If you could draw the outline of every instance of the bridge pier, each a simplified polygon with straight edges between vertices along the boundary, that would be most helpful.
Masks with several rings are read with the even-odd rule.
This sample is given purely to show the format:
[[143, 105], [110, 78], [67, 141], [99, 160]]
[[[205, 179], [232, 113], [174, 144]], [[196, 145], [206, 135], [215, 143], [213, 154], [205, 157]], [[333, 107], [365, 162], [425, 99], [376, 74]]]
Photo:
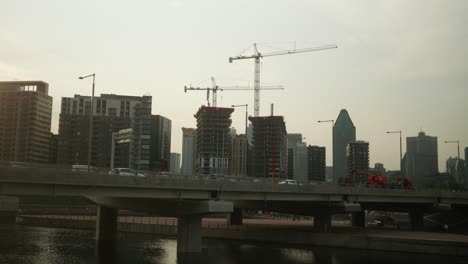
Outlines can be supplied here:
[[178, 217], [177, 238], [177, 253], [197, 253], [201, 252], [202, 248], [202, 235], [201, 231], [202, 227], [202, 214], [197, 214], [195, 215], [186, 215]]
[[115, 245], [117, 234], [117, 223], [118, 209], [99, 205], [97, 206], [96, 229], [96, 244], [98, 251], [104, 248], [107, 250]]
[[331, 214], [328, 212], [322, 212], [324, 213], [317, 214], [313, 216], [314, 218], [314, 229], [319, 232], [329, 232], [331, 229]]
[[366, 215], [365, 210], [363, 210], [359, 212], [355, 212], [351, 214], [351, 218], [352, 226], [356, 227], [360, 227], [364, 228], [366, 225]]
[[229, 219], [229, 223], [232, 225], [242, 225], [243, 221], [243, 217], [242, 210], [241, 208], [234, 208], [232, 213], [230, 213]]
[[422, 231], [424, 228], [424, 212], [422, 209], [418, 208], [414, 208], [409, 211], [409, 217], [410, 227], [412, 231]]
[[14, 197], [0, 196], [0, 225], [15, 225], [16, 223], [16, 217], [19, 210], [19, 202], [18, 198]]

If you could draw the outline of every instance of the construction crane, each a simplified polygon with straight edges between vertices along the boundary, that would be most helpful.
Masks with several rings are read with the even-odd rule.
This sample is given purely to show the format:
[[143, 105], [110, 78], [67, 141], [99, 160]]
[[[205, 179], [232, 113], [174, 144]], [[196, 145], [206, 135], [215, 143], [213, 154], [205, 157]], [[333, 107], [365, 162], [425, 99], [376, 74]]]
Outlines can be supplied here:
[[[245, 90], [250, 91], [254, 89], [247, 87], [234, 86], [230, 87], [219, 87], [216, 83], [215, 77], [211, 77], [212, 87], [195, 87], [189, 86], [191, 87], [184, 86], [184, 92], [186, 92], [190, 90], [197, 91], [207, 91], [207, 95], [206, 99], [207, 101], [207, 105], [209, 106], [217, 107], [217, 92], [220, 91], [229, 90], [227, 91], [236, 90]], [[259, 90], [284, 90], [284, 86], [263, 86], [259, 88], [261, 89]], [[211, 106], [210, 103], [210, 92], [212, 92], [212, 101]]]
[[337, 48], [337, 45], [326, 45], [303, 49], [298, 49], [282, 51], [268, 53], [264, 54], [258, 51], [256, 42], [253, 44], [254, 50], [254, 54], [249, 56], [244, 56], [242, 55], [234, 57], [229, 57], [229, 63], [231, 63], [235, 60], [251, 59], [255, 59], [254, 78], [254, 115], [255, 117], [259, 116], [260, 112], [260, 58], [275, 56], [292, 54], [323, 50]]

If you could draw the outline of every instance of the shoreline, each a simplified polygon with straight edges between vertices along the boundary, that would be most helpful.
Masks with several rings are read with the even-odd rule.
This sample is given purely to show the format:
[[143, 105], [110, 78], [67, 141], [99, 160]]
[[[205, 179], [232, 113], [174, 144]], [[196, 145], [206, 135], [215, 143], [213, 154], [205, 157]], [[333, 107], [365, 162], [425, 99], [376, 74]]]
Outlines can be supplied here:
[[[228, 240], [236, 240], [253, 242], [276, 243], [300, 246], [311, 246], [384, 251], [414, 253], [421, 253], [441, 255], [468, 256], [468, 236], [460, 235], [420, 232], [373, 230], [359, 229], [342, 232], [321, 233], [299, 230], [256, 228], [252, 227], [246, 228], [242, 226], [210, 227], [202, 227], [202, 238]], [[17, 224], [27, 226], [50, 227], [90, 230], [95, 230], [95, 220], [85, 220], [50, 218], [46, 218], [30, 216], [20, 216]], [[169, 224], [158, 224], [118, 222], [118, 232], [143, 233], [161, 235], [173, 237], [177, 236], [177, 225]]]

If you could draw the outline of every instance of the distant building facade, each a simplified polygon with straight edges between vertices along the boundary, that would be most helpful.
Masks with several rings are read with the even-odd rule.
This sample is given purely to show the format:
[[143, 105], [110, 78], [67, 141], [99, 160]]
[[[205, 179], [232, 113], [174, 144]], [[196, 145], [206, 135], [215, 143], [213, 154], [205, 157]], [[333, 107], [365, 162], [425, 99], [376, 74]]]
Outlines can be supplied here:
[[326, 182], [326, 152], [325, 147], [313, 146], [307, 146], [307, 158], [308, 164], [307, 175], [309, 181], [313, 181]]
[[151, 115], [151, 126], [150, 149], [150, 169], [153, 171], [169, 171], [170, 167], [171, 139], [171, 130], [172, 124], [171, 120], [167, 118], [160, 115]]
[[58, 134], [56, 134], [50, 133], [49, 153], [49, 160], [48, 162], [53, 164], [57, 163], [58, 145]]
[[[110, 168], [112, 137], [112, 133], [131, 128], [133, 133], [129, 167], [139, 170], [150, 170], [151, 110], [152, 96], [129, 96], [110, 94], [101, 94], [100, 98], [95, 96], [92, 117], [93, 122], [92, 141], [91, 165], [98, 167]], [[88, 154], [89, 128], [89, 121], [91, 109], [91, 96], [86, 96], [76, 95], [73, 97], [63, 97], [62, 99], [59, 128], [58, 157], [58, 163], [65, 164], [87, 164]]]
[[48, 95], [48, 84], [41, 81], [14, 81], [10, 82], [0, 82], [0, 160], [7, 161], [14, 161], [40, 163], [45, 163], [49, 162], [49, 152], [52, 105], [52, 97]]
[[349, 143], [356, 141], [356, 129], [346, 109], [342, 109], [338, 117], [337, 118], [333, 128], [333, 165], [334, 169], [333, 176], [333, 182], [338, 184], [338, 179], [344, 177], [348, 176], [347, 155], [346, 149]]
[[466, 184], [466, 174], [465, 170], [466, 166], [466, 161], [462, 159], [458, 159], [457, 157], [451, 158], [453, 157], [449, 157], [449, 158], [446, 162], [446, 170], [448, 175], [453, 179], [461, 186], [465, 186]]
[[213, 107], [201, 106], [195, 116], [197, 120], [196, 141], [196, 160], [195, 167], [198, 174], [206, 175], [215, 174], [219, 174], [228, 175], [229, 159], [231, 152], [231, 132], [230, 127], [232, 123], [231, 115], [234, 110], [233, 108]]
[[295, 178], [294, 175], [294, 171], [295, 153], [297, 144], [302, 142], [303, 137], [301, 133], [288, 133], [287, 136], [288, 157], [288, 178], [291, 179]]
[[195, 148], [195, 134], [196, 130], [193, 128], [182, 128], [183, 135], [182, 142], [182, 159], [181, 174], [190, 176], [194, 175], [194, 170]]
[[180, 174], [181, 168], [181, 163], [180, 165], [181, 159], [181, 154], [179, 153], [170, 153], [170, 172], [176, 174]]
[[288, 164], [287, 155], [287, 136], [286, 127], [283, 116], [261, 116], [259, 117], [249, 117], [249, 119], [253, 125], [253, 176], [257, 177], [272, 178], [286, 178], [288, 172], [287, 168]]
[[308, 151], [306, 143], [301, 142], [297, 142], [295, 147], [294, 150], [294, 175], [293, 179], [294, 179], [299, 182], [306, 182], [309, 180], [308, 177]]
[[437, 137], [428, 136], [424, 132], [420, 132], [417, 137], [407, 137], [406, 142], [406, 147], [407, 149], [405, 157], [406, 166], [405, 167], [406, 171], [405, 176], [409, 178], [415, 186], [421, 187], [430, 182], [439, 171], [438, 164], [438, 150]]
[[380, 172], [382, 174], [384, 174], [386, 171], [385, 166], [384, 168], [384, 164], [380, 163], [375, 163], [374, 168], [374, 170]]
[[242, 134], [240, 135], [234, 135], [232, 139], [231, 159], [229, 165], [229, 174], [237, 176], [247, 176], [247, 163], [248, 147], [246, 135]]
[[367, 181], [369, 166], [369, 143], [364, 141], [356, 141], [348, 144], [346, 151], [347, 160], [348, 168], [348, 175], [352, 175], [356, 184], [365, 184]]

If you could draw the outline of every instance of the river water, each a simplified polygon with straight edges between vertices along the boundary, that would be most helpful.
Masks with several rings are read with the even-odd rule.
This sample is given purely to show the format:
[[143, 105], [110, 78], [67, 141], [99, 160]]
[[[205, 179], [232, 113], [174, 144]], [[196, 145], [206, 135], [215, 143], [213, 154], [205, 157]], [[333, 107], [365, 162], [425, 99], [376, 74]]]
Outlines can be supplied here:
[[468, 263], [468, 259], [458, 257], [421, 254], [398, 253], [378, 251], [350, 250], [326, 248], [300, 247], [292, 247], [284, 245], [208, 239], [203, 241], [203, 253], [189, 256], [178, 256], [176, 250], [176, 239], [168, 237], [140, 234], [120, 234], [115, 249], [105, 252], [96, 252], [95, 247], [94, 232], [90, 231], [50, 228], [28, 227], [18, 226], [14, 228], [0, 228], [0, 263], [17, 264], [23, 263], [42, 264], [58, 263], [63, 264], [86, 263], [120, 263], [124, 264], [145, 263], [159, 263], [163, 264], [176, 263], [205, 263], [209, 264], [232, 263], [279, 263], [283, 264], [302, 263], [331, 263], [335, 264], [368, 263], [384, 264], [389, 263], [419, 263], [430, 264], [434, 263], [455, 264]]

